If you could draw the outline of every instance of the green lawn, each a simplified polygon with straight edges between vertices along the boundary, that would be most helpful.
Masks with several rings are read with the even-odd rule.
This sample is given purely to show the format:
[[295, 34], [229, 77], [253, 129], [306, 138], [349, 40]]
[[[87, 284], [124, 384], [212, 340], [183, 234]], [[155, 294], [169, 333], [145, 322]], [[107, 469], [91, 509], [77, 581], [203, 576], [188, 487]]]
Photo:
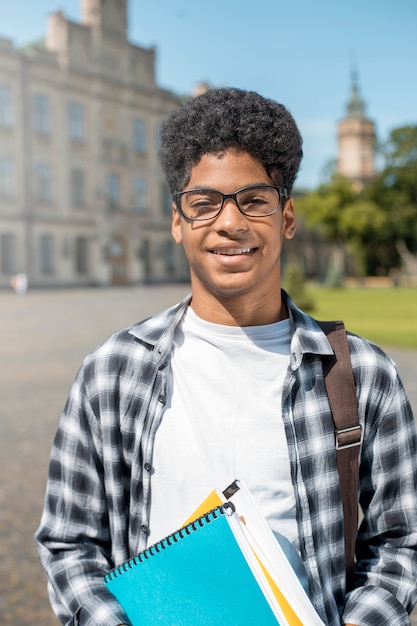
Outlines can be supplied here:
[[310, 312], [315, 318], [322, 320], [342, 319], [349, 330], [365, 337], [383, 346], [401, 347], [417, 349], [417, 289], [393, 288], [355, 288], [333, 289], [312, 286], [307, 289], [314, 300], [315, 309]]

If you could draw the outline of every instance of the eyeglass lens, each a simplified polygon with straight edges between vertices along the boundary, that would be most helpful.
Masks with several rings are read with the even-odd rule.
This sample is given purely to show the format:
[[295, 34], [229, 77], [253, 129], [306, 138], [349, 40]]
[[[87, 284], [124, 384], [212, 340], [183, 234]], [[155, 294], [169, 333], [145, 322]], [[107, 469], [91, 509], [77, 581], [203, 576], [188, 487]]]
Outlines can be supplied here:
[[277, 188], [266, 186], [259, 186], [242, 189], [235, 194], [225, 195], [218, 191], [201, 189], [187, 191], [180, 196], [181, 208], [185, 216], [191, 219], [209, 219], [219, 213], [224, 203], [225, 198], [231, 197], [235, 200], [239, 208], [245, 215], [254, 217], [270, 215], [276, 211], [279, 205], [280, 196]]

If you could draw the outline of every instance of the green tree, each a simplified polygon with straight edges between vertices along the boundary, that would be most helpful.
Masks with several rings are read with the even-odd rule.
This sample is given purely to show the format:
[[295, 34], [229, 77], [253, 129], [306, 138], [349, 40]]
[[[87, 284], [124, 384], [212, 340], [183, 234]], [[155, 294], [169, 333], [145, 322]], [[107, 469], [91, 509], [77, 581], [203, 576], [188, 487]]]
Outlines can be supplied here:
[[382, 146], [382, 154], [384, 158], [384, 169], [369, 186], [360, 191], [356, 190], [349, 181], [337, 174], [333, 174], [329, 181], [297, 201], [297, 209], [305, 220], [307, 227], [313, 228], [333, 245], [332, 274], [342, 271], [342, 251], [344, 246], [348, 246], [356, 262], [359, 274], [376, 274], [382, 272], [388, 273], [392, 268], [401, 267], [410, 273], [417, 274], [417, 126], [406, 126], [392, 130], [388, 139]]
[[307, 226], [313, 228], [332, 243], [341, 244], [346, 242], [346, 234], [342, 226], [341, 219], [341, 215], [344, 210], [355, 201], [356, 195], [350, 182], [341, 176], [334, 174], [329, 183], [322, 184], [316, 190], [297, 200], [297, 209], [304, 218]]
[[385, 247], [389, 252], [392, 266], [401, 266], [406, 272], [417, 273], [417, 126], [409, 125], [392, 130], [383, 148], [385, 163], [384, 169], [374, 182], [365, 192], [368, 200], [376, 204], [384, 215], [384, 237]]
[[360, 195], [348, 180], [338, 174], [334, 174], [328, 183], [322, 185], [316, 190], [299, 199], [297, 203], [297, 210], [305, 221], [307, 227], [312, 228], [332, 245], [332, 256], [326, 281], [333, 286], [340, 286], [344, 275], [344, 258], [346, 246], [350, 247], [360, 272], [365, 272], [367, 268], [366, 258], [363, 252], [361, 243], [365, 232], [368, 237], [372, 237], [375, 222], [374, 218], [377, 208], [370, 202], [364, 203], [360, 201]]
[[408, 125], [392, 130], [388, 139], [382, 149], [385, 159], [387, 168], [401, 169], [408, 166], [415, 168], [417, 163], [417, 125]]

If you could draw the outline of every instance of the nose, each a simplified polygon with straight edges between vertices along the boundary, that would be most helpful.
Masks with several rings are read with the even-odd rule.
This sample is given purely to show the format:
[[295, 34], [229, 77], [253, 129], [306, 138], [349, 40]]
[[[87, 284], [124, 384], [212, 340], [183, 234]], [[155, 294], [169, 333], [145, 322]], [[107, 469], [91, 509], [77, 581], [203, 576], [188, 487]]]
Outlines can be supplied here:
[[220, 213], [215, 220], [214, 227], [218, 232], [223, 231], [229, 233], [246, 231], [248, 227], [248, 220], [244, 214], [239, 209], [235, 199], [231, 198], [225, 198], [224, 204]]

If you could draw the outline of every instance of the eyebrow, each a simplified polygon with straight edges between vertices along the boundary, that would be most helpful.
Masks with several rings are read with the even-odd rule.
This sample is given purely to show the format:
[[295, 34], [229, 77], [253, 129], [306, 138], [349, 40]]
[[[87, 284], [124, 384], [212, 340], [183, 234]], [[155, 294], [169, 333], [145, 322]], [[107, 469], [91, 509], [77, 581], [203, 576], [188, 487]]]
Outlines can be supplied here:
[[[253, 182], [255, 183], [250, 183], [238, 188], [232, 193], [236, 193], [241, 190], [252, 187], [264, 187], [262, 186], [271, 187], [278, 187], [278, 185], [274, 185], [271, 181], [270, 183], [264, 182]], [[214, 191], [222, 193], [227, 193], [225, 192], [221, 192], [220, 189], [217, 189], [208, 185], [199, 185], [186, 189], [181, 190], [184, 191]]]

